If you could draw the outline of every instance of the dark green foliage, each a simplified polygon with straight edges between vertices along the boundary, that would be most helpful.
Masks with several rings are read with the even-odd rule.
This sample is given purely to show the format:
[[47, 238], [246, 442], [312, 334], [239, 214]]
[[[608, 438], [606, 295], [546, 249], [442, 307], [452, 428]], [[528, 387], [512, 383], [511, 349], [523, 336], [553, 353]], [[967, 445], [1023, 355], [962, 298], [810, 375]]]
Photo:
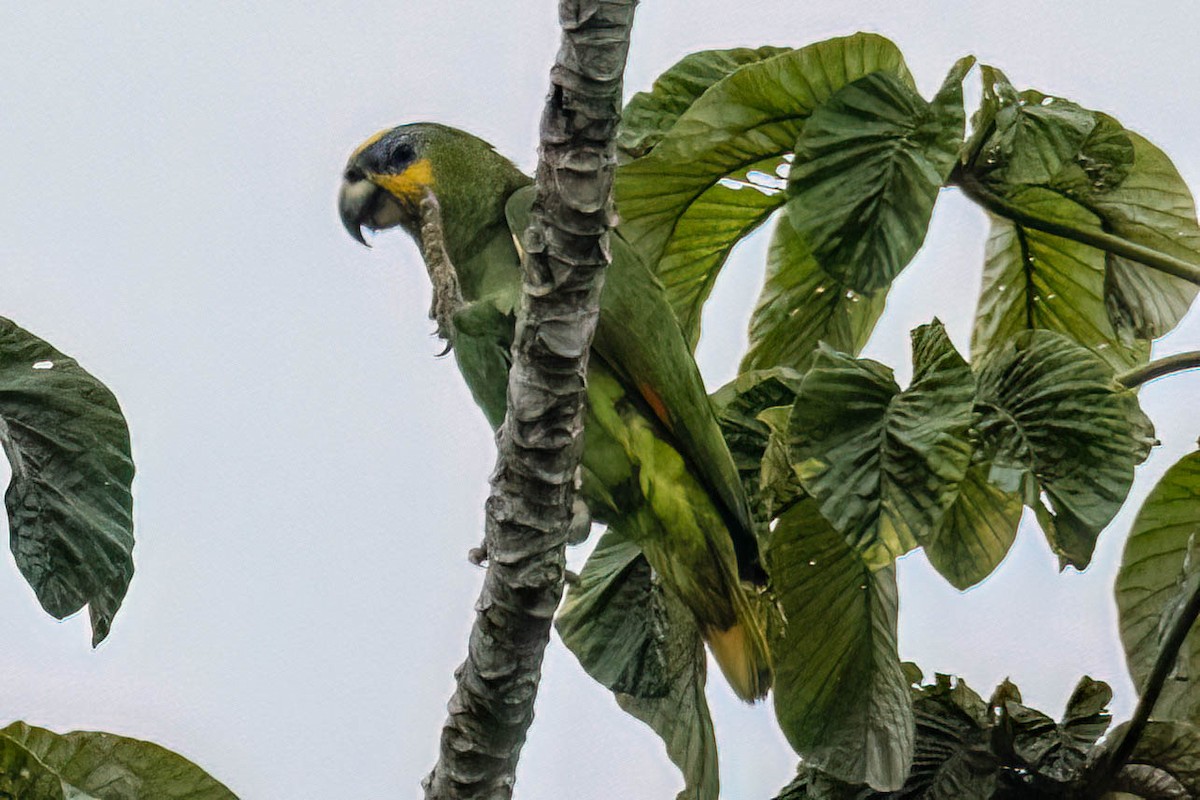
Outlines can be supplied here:
[[0, 796], [32, 800], [238, 800], [231, 791], [185, 758], [152, 743], [106, 733], [77, 731], [61, 735], [17, 721], [0, 731]]
[[[1110, 721], [1106, 707], [1112, 695], [1108, 686], [1085, 676], [1079, 681], [1060, 722], [1021, 703], [1020, 691], [1009, 680], [999, 685], [987, 703], [962, 681], [938, 674], [932, 684], [912, 687], [912, 703], [916, 724], [915, 750], [912, 769], [902, 787], [893, 791], [879, 791], [863, 785], [844, 781], [808, 763], [801, 766], [795, 780], [782, 790], [775, 800], [1050, 800], [1054, 798], [1081, 800], [1098, 796], [1090, 782], [1095, 766], [1125, 731], [1122, 725], [1101, 743]], [[1145, 798], [1188, 798], [1198, 787], [1200, 743], [1194, 727], [1186, 723], [1152, 723], [1112, 787]], [[1162, 793], [1147, 791], [1156, 786]], [[1173, 787], [1184, 790], [1172, 795]]]
[[775, 710], [781, 729], [805, 762], [843, 781], [866, 784], [882, 790], [898, 788], [905, 780], [912, 756], [912, 713], [906, 679], [897, 654], [896, 630], [898, 602], [894, 567], [874, 571], [820, 515], [813, 500], [807, 500], [782, 514], [773, 535], [766, 563], [786, 625], [771, 642], [776, 661]]
[[[1016, 210], [1084, 231], [1102, 231], [1193, 264], [1200, 260], [1200, 232], [1191, 193], [1167, 157], [1153, 145], [1108, 116], [1033, 90], [1018, 93], [999, 70], [984, 66], [984, 103], [973, 120], [976, 129], [956, 181], [974, 197], [1000, 196]], [[1009, 218], [996, 206], [991, 207], [995, 215], [973, 344], [974, 352], [983, 352], [1025, 328], [1045, 328], [1069, 335], [1121, 369], [1146, 361], [1149, 340], [1166, 334], [1177, 324], [1197, 294], [1198, 286], [1109, 252], [1031, 226], [1029, 222]]]
[[691, 612], [663, 590], [637, 546], [612, 529], [599, 542], [580, 575], [579, 583], [571, 587], [555, 625], [560, 635], [589, 674], [616, 694], [618, 702], [627, 712], [646, 723], [663, 738], [668, 754], [685, 776], [686, 786], [678, 800], [716, 800], [719, 790], [715, 737], [705, 695], [706, 658], [703, 643]]
[[867, 341], [885, 306], [887, 291], [882, 289], [872, 294], [860, 294], [828, 273], [813, 256], [805, 240], [796, 229], [789, 214], [778, 219], [768, 253], [767, 275], [750, 323], [749, 348], [740, 366], [743, 372], [780, 365], [802, 370], [808, 368], [821, 342], [840, 352], [857, 355]]
[[920, 248], [940, 189], [956, 162], [965, 126], [961, 83], [975, 59], [966, 57], [955, 65], [933, 101], [927, 104], [908, 83], [889, 73], [875, 72], [844, 86], [811, 115], [798, 139], [788, 180], [789, 214], [800, 235], [809, 243], [816, 261], [829, 274], [854, 291], [867, 293], [888, 286]]
[[[1154, 442], [1152, 427], [1115, 373], [1146, 362], [1150, 340], [1169, 331], [1190, 307], [1197, 287], [1177, 276], [1200, 257], [1200, 231], [1190, 193], [1165, 155], [1110, 117], [1035, 91], [1017, 92], [995, 68], [983, 66], [984, 96], [965, 142], [961, 83], [974, 60], [959, 60], [932, 101], [921, 99], [897, 50], [880, 37], [860, 34], [795, 50], [708, 51], [685, 58], [627, 107], [616, 193], [624, 237], [654, 270], [692, 343], [698, 335], [702, 305], [732, 246], [774, 213], [778, 218], [740, 376], [712, 397], [758, 529], [770, 580], [766, 598], [779, 608], [771, 641], [777, 719], [806, 765], [781, 798], [929, 797], [933, 798], [1056, 797], [1081, 786], [1097, 739], [1107, 727], [1108, 687], [1084, 679], [1059, 723], [1023, 705], [1012, 684], [1000, 687], [990, 707], [963, 684], [942, 678], [912, 694], [896, 653], [894, 558], [919, 546], [946, 580], [962, 590], [988, 577], [1013, 544], [1024, 505], [1032, 507], [1061, 564], [1084, 568]], [[885, 365], [857, 358], [882, 312], [891, 283], [920, 247], [941, 187], [954, 184], [993, 215], [969, 366], [937, 323], [914, 331], [914, 378], [902, 391]], [[1158, 580], [1137, 585], [1159, 605], [1138, 599], [1130, 661], [1149, 665], [1157, 653], [1165, 587], [1179, 582], [1185, 545], [1172, 539], [1169, 568], [1149, 567]]]
[[133, 574], [133, 534], [131, 484], [134, 473], [126, 424], [113, 394], [74, 360], [8, 320], [0, 318], [0, 438], [12, 468], [12, 480], [6, 494], [12, 552], [21, 571], [47, 612], [61, 619], [89, 605], [94, 645], [105, 639]]
[[[1089, 564], [1097, 535], [1119, 510], [1133, 480], [1133, 467], [1145, 459], [1153, 442], [1151, 424], [1140, 409], [1135, 396], [1115, 383], [1110, 367], [1093, 353], [1062, 336], [1036, 329], [1019, 335], [1002, 348], [993, 351], [980, 368], [977, 403], [982, 451], [991, 467], [989, 480], [1004, 490], [1021, 494], [1026, 504], [1036, 510], [1049, 542], [1063, 564], [1082, 569]], [[1040, 497], [1044, 491], [1050, 507]]]
[[971, 460], [970, 431], [975, 382], [965, 361], [956, 353], [939, 322], [919, 328], [913, 333], [914, 377], [908, 389], [900, 391], [886, 366], [824, 350], [804, 379], [789, 422], [790, 456], [805, 488], [821, 502], [821, 512], [873, 568], [879, 568], [919, 545], [922, 538], [939, 525], [943, 514], [952, 504]]
[[885, 72], [912, 86], [912, 79], [895, 45], [874, 34], [857, 34], [750, 61], [712, 84], [696, 98], [693, 83], [682, 98], [688, 107], [660, 137], [653, 150], [619, 170], [614, 191], [622, 222], [620, 231], [658, 275], [689, 340], [694, 344], [699, 334], [700, 311], [733, 245], [767, 219], [786, 199], [783, 189], [787, 162], [808, 117], [842, 87], [872, 73]]

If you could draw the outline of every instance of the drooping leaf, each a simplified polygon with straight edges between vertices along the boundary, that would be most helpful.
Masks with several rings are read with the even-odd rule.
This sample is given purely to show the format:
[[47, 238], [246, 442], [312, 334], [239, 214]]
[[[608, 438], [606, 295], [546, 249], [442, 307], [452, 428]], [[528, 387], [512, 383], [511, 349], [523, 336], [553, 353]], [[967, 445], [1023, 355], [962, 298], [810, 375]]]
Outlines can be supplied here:
[[849, 783], [865, 783], [881, 791], [899, 789], [907, 776], [913, 753], [913, 719], [908, 684], [896, 650], [897, 599], [894, 567], [872, 570], [819, 513], [815, 502], [807, 499], [781, 515], [766, 558], [768, 571], [787, 625], [771, 644], [775, 665], [774, 703], [780, 727], [805, 763]]
[[620, 707], [649, 726], [664, 740], [668, 755], [684, 775], [685, 785], [677, 800], [715, 800], [720, 794], [715, 736], [704, 692], [706, 677], [706, 652], [692, 613], [653, 579], [650, 567], [636, 546], [612, 528], [602, 538], [580, 574], [580, 584], [571, 588], [556, 624], [561, 637], [589, 674], [614, 692]]
[[105, 639], [132, 577], [133, 534], [131, 484], [134, 473], [127, 427], [115, 397], [105, 386], [66, 355], [6, 319], [0, 318], [0, 440], [13, 470], [6, 498], [12, 550], [18, 567], [49, 614], [61, 619], [89, 605], [94, 645]]
[[[983, 360], [986, 354], [1022, 331], [1039, 329], [1062, 334], [1095, 352], [1120, 371], [1145, 363], [1149, 354], [1149, 344], [1121, 336], [1111, 324], [1105, 301], [1106, 262], [1104, 253], [1092, 247], [1029, 228], [1000, 217], [993, 217], [987, 246], [983, 279], [971, 344], [973, 361]], [[1041, 217], [1080, 227], [1099, 228], [1099, 221], [1091, 212], [1048, 189], [1034, 187], [1018, 190], [1009, 199], [1024, 209]]]
[[[1136, 133], [1125, 131], [1134, 149], [1134, 161], [1128, 176], [1112, 191], [1090, 195], [1089, 200], [1112, 232], [1127, 239], [1193, 263], [1200, 263], [1200, 229], [1191, 192], [1170, 159], [1159, 149]], [[1191, 306], [1200, 290], [1197, 285], [1116, 256], [1107, 255], [1106, 299], [1110, 317], [1119, 333], [1146, 339], [1161, 337], [1174, 328]]]
[[971, 460], [971, 446], [968, 436], [972, 419], [973, 379], [969, 368], [954, 349], [939, 322], [913, 332], [914, 374], [911, 386], [901, 393], [886, 366], [822, 349], [805, 378], [793, 409], [790, 425], [791, 458], [806, 490], [820, 501], [821, 512], [874, 569], [888, 564], [932, 534], [953, 502]]
[[[968, 173], [1021, 209], [1046, 219], [1084, 228], [1093, 227], [1192, 263], [1200, 263], [1200, 232], [1191, 193], [1173, 165], [1160, 150], [1107, 115], [1082, 108], [1069, 101], [1030, 90], [1018, 94], [999, 71], [984, 66], [985, 99], [974, 121], [981, 126]], [[1118, 256], [1038, 233], [1044, 248], [1041, 271], [1063, 270], [1069, 275], [1080, 274], [1079, 263], [1100, 264], [1104, 278], [1099, 290], [1089, 278], [1082, 313], [1088, 323], [1079, 341], [1093, 347], [1103, 342], [1092, 328], [1105, 332], [1091, 301], [1102, 296], [1109, 325], [1128, 362], [1118, 360], [1119, 353], [1106, 354], [1118, 367], [1144, 361], [1144, 341], [1163, 335], [1177, 324], [1200, 290], [1196, 285]], [[1049, 194], [1031, 191], [1031, 187], [1045, 188]], [[984, 301], [988, 299], [988, 285], [985, 280]], [[1053, 253], [1063, 251], [1061, 263]]]
[[[65, 791], [61, 796], [66, 800], [209, 800], [238, 800], [232, 792], [189, 760], [156, 744], [106, 733], [77, 731], [61, 735], [17, 721], [0, 732], [0, 749], [6, 740], [17, 744], [35, 757], [37, 761], [75, 791]], [[33, 795], [30, 800], [40, 800], [39, 795]]]
[[662, 139], [679, 117], [712, 85], [745, 65], [787, 52], [789, 48], [767, 46], [755, 49], [745, 48], [700, 51], [689, 54], [673, 65], [656, 79], [650, 92], [637, 92], [625, 106], [616, 140], [618, 151], [624, 160], [631, 160], [645, 155]]
[[666, 610], [661, 591], [653, 585], [650, 567], [637, 545], [611, 530], [601, 537], [579, 577], [579, 583], [569, 587], [564, 604], [556, 618], [555, 626], [564, 643], [575, 655], [586, 672], [609, 690], [649, 697], [663, 697], [668, 691], [666, 652]]
[[749, 347], [740, 368], [743, 372], [780, 366], [806, 370], [821, 341], [840, 352], [857, 355], [866, 343], [886, 304], [886, 288], [867, 296], [853, 291], [827, 273], [817, 262], [787, 215], [778, 218], [768, 253], [766, 278], [750, 322]]
[[[1178, 605], [1187, 600], [1182, 591], [1189, 579], [1200, 571], [1200, 455], [1199, 451], [1187, 455], [1170, 468], [1145, 500], [1131, 529], [1115, 585], [1121, 636], [1130, 672], [1139, 691], [1143, 687], [1159, 651], [1163, 637]], [[1182, 646], [1174, 673], [1166, 683], [1155, 707], [1155, 716], [1160, 719], [1195, 720], [1200, 717], [1200, 636], [1194, 627]]]
[[885, 72], [872, 73], [844, 86], [813, 112], [799, 136], [788, 180], [788, 215], [820, 267], [853, 291], [870, 293], [889, 285], [922, 245], [937, 196], [956, 161], [963, 137], [965, 115], [962, 106], [962, 79], [975, 60], [967, 57], [955, 64], [933, 102], [926, 103], [905, 79]]
[[[1063, 336], [1042, 329], [1020, 333], [1005, 346], [993, 349], [979, 369], [977, 404], [982, 451], [991, 467], [989, 481], [1005, 491], [1020, 492], [1025, 502], [1036, 510], [1052, 548], [1059, 556], [1061, 564], [1083, 569], [1089, 563], [1097, 536], [1120, 508], [1132, 482], [1134, 466], [1146, 458], [1152, 441], [1152, 426], [1141, 410], [1134, 395], [1116, 384], [1111, 368], [1095, 354]], [[1043, 491], [1052, 507], [1047, 509], [1040, 498]]]
[[786, 161], [809, 115], [843, 86], [873, 72], [888, 72], [911, 84], [911, 78], [898, 50], [886, 39], [869, 33], [823, 42], [747, 64], [710, 86], [679, 118], [649, 154], [619, 169], [613, 191], [622, 220], [621, 232], [659, 276], [683, 328], [693, 345], [699, 334], [700, 309], [735, 242], [763, 222], [785, 200], [782, 190]]
[[673, 596], [665, 593], [664, 598], [668, 613], [667, 653], [669, 693], [660, 699], [617, 693], [616, 698], [622, 709], [645, 723], [663, 739], [669, 758], [681, 771], [685, 779], [685, 788], [677, 796], [677, 800], [715, 800], [720, 796], [715, 736], [704, 692], [706, 680], [706, 653], [691, 611]]
[[1005, 491], [989, 483], [987, 465], [973, 464], [960, 484], [957, 496], [933, 533], [923, 541], [923, 549], [930, 562], [944, 578], [959, 590], [964, 590], [987, 578], [1004, 559], [1015, 538], [1022, 514], [1023, 504], [1020, 494]]

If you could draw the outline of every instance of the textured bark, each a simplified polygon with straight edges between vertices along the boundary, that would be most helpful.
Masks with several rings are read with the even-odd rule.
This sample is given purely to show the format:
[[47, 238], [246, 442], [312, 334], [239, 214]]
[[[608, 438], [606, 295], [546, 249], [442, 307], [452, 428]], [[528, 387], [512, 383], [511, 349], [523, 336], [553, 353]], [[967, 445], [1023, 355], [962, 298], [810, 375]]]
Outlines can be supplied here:
[[611, 188], [616, 161], [613, 141], [620, 116], [622, 79], [636, 0], [560, 0], [563, 41], [551, 74], [551, 90], [541, 124], [541, 147], [531, 225], [525, 236], [524, 284], [508, 387], [508, 415], [498, 435], [498, 458], [487, 506], [485, 537], [488, 565], [464, 664], [456, 671], [457, 687], [448, 705], [449, 715], [442, 732], [439, 761], [425, 782], [426, 799], [511, 798], [517, 760], [532, 718], [544, 650], [563, 588], [566, 543], [576, 494], [586, 400], [585, 378], [590, 345], [597, 321], [604, 270], [609, 261], [608, 232], [612, 217]]

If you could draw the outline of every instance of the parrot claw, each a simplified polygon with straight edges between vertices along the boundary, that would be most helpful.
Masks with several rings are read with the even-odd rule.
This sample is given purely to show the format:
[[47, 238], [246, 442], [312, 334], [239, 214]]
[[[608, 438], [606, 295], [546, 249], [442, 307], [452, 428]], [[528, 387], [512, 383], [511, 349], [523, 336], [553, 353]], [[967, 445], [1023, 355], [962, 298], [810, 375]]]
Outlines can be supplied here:
[[449, 354], [452, 350], [453, 346], [452, 342], [448, 340], [444, 340], [444, 349], [435, 355], [436, 358], [440, 358], [445, 356]]
[[455, 269], [446, 249], [439, 202], [432, 191], [426, 191], [419, 204], [421, 219], [421, 234], [420, 238], [422, 253], [433, 287], [433, 301], [429, 316], [437, 324], [437, 334], [447, 342], [447, 348], [440, 356], [449, 352], [453, 342], [454, 331], [452, 325], [452, 317], [464, 304]]

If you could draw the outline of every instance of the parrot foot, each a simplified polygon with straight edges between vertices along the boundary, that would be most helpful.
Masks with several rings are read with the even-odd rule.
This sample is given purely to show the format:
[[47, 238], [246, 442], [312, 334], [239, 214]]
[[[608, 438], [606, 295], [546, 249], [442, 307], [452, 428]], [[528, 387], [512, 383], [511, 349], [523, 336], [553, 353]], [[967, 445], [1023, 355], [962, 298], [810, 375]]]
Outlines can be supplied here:
[[468, 551], [468, 560], [474, 565], [480, 567], [484, 566], [488, 558], [488, 549], [486, 540], [483, 540], [478, 547], [472, 548]]
[[566, 539], [568, 545], [574, 546], [584, 543], [590, 534], [591, 526], [591, 516], [589, 508], [581, 498], [576, 497], [572, 509], [572, 518], [569, 524]]
[[453, 316], [464, 304], [456, 273], [445, 246], [444, 230], [440, 213], [440, 204], [431, 190], [426, 192], [419, 203], [421, 221], [420, 238], [422, 253], [433, 287], [433, 299], [429, 314], [437, 327], [437, 333], [446, 343], [446, 349], [441, 355], [448, 353], [453, 345]]

